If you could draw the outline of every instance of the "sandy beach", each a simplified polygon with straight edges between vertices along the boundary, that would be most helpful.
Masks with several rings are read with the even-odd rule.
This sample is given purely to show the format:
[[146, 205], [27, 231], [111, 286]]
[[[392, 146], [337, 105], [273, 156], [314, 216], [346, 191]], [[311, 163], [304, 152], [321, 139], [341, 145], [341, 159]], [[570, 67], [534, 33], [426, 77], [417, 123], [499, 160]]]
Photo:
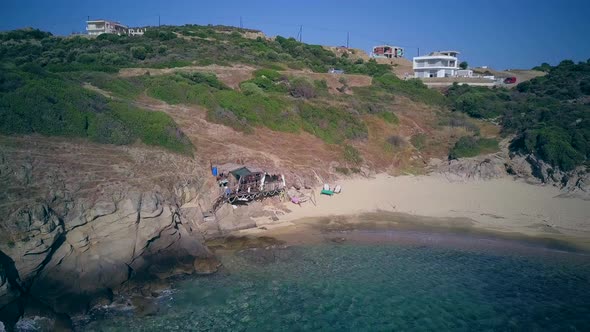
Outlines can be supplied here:
[[315, 218], [335, 216], [351, 216], [373, 212], [400, 213], [423, 217], [444, 218], [462, 223], [467, 219], [473, 228], [497, 232], [519, 233], [525, 235], [558, 238], [576, 238], [585, 242], [590, 241], [590, 202], [577, 198], [559, 197], [562, 193], [557, 187], [534, 185], [510, 178], [505, 178], [483, 181], [452, 182], [440, 175], [414, 176], [392, 176], [380, 174], [370, 179], [362, 178], [345, 180], [338, 182], [342, 187], [342, 193], [333, 196], [319, 195], [319, 188], [315, 190], [315, 206], [311, 201], [300, 205], [286, 203], [291, 212], [283, 215], [277, 214], [279, 221], [272, 222], [267, 218], [257, 219], [257, 224], [268, 229], [297, 224], [302, 220], [308, 223]]

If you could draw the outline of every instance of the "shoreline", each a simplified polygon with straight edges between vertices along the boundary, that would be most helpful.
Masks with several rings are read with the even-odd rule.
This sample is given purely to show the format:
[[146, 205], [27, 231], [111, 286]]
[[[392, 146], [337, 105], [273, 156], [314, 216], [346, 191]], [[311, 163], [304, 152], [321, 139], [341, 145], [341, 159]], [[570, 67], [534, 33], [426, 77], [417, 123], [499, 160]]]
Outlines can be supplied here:
[[[349, 179], [338, 182], [342, 187], [342, 193], [331, 196], [315, 194], [316, 205], [309, 201], [299, 206], [286, 202], [289, 212], [282, 214], [272, 207], [265, 206], [265, 210], [275, 212], [275, 220], [265, 217], [255, 219], [257, 227], [238, 231], [237, 234], [246, 235], [283, 236], [290, 233], [296, 233], [292, 237], [306, 238], [306, 233], [313, 232], [314, 225], [319, 227], [322, 220], [348, 220], [339, 227], [358, 229], [371, 229], [377, 223], [381, 229], [400, 227], [400, 219], [406, 227], [446, 230], [458, 232], [489, 234], [511, 238], [533, 238], [569, 243], [580, 249], [590, 251], [590, 202], [579, 198], [560, 197], [563, 193], [556, 187], [530, 184], [510, 177], [488, 180], [472, 180], [464, 182], [453, 182], [440, 175], [408, 176], [394, 176], [379, 174], [373, 178]], [[369, 218], [371, 226], [358, 219]], [[314, 188], [315, 193], [319, 193], [319, 188]]]

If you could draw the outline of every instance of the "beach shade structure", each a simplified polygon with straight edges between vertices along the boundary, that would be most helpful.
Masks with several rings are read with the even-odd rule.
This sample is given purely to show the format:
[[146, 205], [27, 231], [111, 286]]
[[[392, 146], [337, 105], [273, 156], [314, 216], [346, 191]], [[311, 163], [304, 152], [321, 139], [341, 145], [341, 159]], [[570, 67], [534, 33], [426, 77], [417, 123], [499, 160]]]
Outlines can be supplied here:
[[249, 169], [245, 167], [242, 167], [237, 169], [230, 171], [230, 172], [239, 182], [240, 178], [244, 177], [252, 173]]
[[341, 193], [341, 187], [340, 185], [336, 185], [336, 187], [334, 189], [334, 193], [338, 194]]
[[329, 192], [330, 188], [329, 183], [328, 185], [327, 183], [323, 185], [323, 190], [328, 190]]

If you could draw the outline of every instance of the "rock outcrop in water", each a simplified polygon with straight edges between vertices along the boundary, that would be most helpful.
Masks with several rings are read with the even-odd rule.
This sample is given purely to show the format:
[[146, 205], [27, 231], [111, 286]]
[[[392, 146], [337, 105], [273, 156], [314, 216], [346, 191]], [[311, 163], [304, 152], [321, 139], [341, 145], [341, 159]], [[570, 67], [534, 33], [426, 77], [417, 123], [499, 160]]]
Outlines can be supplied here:
[[[194, 165], [195, 161], [190, 158], [147, 149], [104, 146], [77, 146], [65, 143], [31, 146], [16, 139], [10, 148], [4, 149], [0, 160], [0, 274], [0, 319], [11, 327], [24, 311], [24, 304], [32, 300], [41, 303], [57, 313], [69, 313], [83, 312], [96, 303], [107, 303], [132, 279], [166, 278], [173, 275], [195, 273], [195, 267], [200, 268], [212, 255], [205, 245], [199, 226], [203, 221], [193, 207], [185, 208], [186, 203], [196, 198], [202, 187], [203, 173]], [[214, 263], [206, 266], [208, 273], [215, 268]]]

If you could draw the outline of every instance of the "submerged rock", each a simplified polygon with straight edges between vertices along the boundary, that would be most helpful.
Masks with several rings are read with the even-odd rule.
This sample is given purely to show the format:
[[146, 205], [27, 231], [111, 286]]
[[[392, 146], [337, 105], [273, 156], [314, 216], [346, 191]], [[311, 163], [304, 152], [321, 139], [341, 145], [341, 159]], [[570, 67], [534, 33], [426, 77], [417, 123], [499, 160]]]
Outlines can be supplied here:
[[275, 238], [267, 236], [231, 236], [219, 237], [207, 240], [206, 243], [208, 247], [214, 250], [221, 249], [226, 250], [237, 251], [245, 249], [258, 248], [263, 248], [273, 246], [278, 246], [284, 244], [284, 242]]
[[238, 255], [244, 258], [250, 262], [256, 264], [265, 265], [282, 261], [288, 261], [294, 259], [301, 258], [299, 254], [295, 249], [291, 247], [277, 246], [270, 246], [265, 248], [256, 248], [246, 249], [239, 252], [238, 251]]
[[139, 316], [152, 316], [158, 313], [159, 308], [154, 298], [139, 296], [133, 296], [130, 301], [134, 308], [135, 314]]
[[194, 262], [194, 269], [196, 274], [201, 275], [207, 275], [215, 273], [221, 265], [221, 263], [217, 258], [213, 257], [207, 257], [203, 258], [196, 258]]

